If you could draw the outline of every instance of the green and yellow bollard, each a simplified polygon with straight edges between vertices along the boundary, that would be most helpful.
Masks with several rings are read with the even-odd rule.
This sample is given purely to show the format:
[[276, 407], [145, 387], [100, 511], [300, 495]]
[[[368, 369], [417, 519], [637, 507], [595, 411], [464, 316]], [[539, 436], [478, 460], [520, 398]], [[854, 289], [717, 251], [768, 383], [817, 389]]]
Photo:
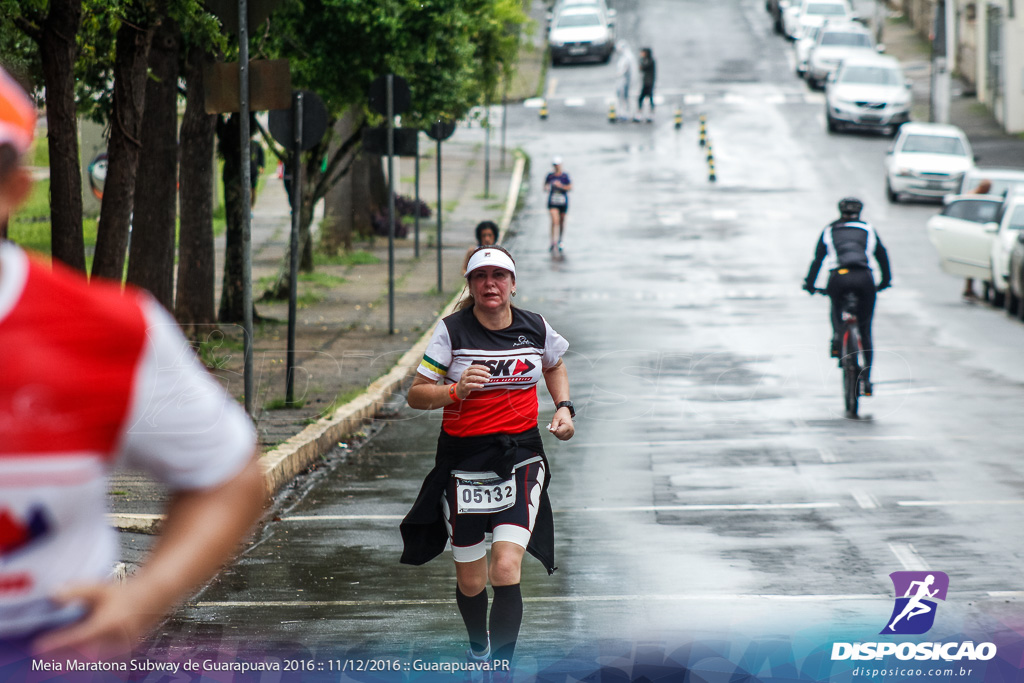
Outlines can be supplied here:
[[707, 141], [706, 120], [706, 115], [701, 114], [699, 118], [700, 123], [699, 138], [699, 143], [701, 147], [705, 146]]
[[709, 182], [716, 182], [716, 176], [713, 158], [708, 160], [708, 178]]
[[713, 163], [713, 154], [711, 142], [710, 140], [707, 140], [706, 147], [707, 153], [706, 158], [709, 163]]
[[674, 121], [674, 126], [676, 130], [682, 129], [683, 123], [683, 115], [681, 107], [677, 106], [675, 110]]
[[617, 121], [616, 103], [613, 101], [609, 104], [608, 117], [608, 122], [612, 124], [616, 123]]
[[542, 120], [547, 120], [548, 116], [548, 108], [547, 104], [546, 99], [543, 99], [539, 111], [539, 118]]

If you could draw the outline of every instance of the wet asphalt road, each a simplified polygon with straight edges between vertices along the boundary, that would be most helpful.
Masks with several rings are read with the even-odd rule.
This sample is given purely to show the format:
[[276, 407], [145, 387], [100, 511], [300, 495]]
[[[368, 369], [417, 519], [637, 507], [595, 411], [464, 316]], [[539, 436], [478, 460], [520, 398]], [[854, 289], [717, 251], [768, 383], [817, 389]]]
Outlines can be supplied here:
[[[995, 310], [959, 301], [960, 282], [941, 273], [923, 227], [936, 204], [886, 204], [881, 163], [890, 139], [870, 134], [830, 136], [824, 131], [823, 98], [792, 77], [785, 43], [773, 34], [760, 1], [648, 2], [616, 2], [623, 38], [655, 47], [662, 101], [655, 124], [607, 124], [606, 99], [614, 88], [614, 65], [572, 65], [549, 72], [549, 121], [525, 106], [510, 109], [509, 137], [533, 158], [528, 198], [510, 242], [519, 268], [517, 305], [542, 313], [572, 344], [566, 359], [578, 412], [577, 435], [569, 444], [550, 442], [559, 572], [549, 578], [534, 559], [524, 561], [526, 612], [520, 654], [527, 669], [534, 654], [604, 640], [679, 642], [704, 633], [731, 638], [818, 631], [870, 638], [881, 629], [892, 605], [891, 571], [929, 568], [950, 574], [950, 592], [932, 635], [1011, 629], [1020, 619], [1024, 469], [1019, 462], [1024, 361], [1019, 350], [1024, 327]], [[338, 452], [287, 499], [257, 545], [169, 625], [169, 633], [319, 644], [380, 656], [458, 656], [465, 635], [453, 602], [454, 574], [448, 556], [419, 568], [400, 566], [398, 524], [431, 464], [440, 415], [419, 413], [403, 408], [357, 453]], [[827, 355], [827, 301], [799, 290], [820, 229], [833, 218], [836, 200], [859, 195], [891, 254], [895, 287], [881, 294], [875, 318], [876, 397], [864, 399], [860, 421], [843, 417], [839, 372]], [[541, 185], [552, 154], [561, 154], [573, 182], [565, 258], [550, 258]], [[710, 184], [695, 121], [706, 113], [718, 180]], [[677, 132], [670, 119], [675, 105], [684, 107], [685, 125]], [[542, 391], [542, 426], [553, 410]]]

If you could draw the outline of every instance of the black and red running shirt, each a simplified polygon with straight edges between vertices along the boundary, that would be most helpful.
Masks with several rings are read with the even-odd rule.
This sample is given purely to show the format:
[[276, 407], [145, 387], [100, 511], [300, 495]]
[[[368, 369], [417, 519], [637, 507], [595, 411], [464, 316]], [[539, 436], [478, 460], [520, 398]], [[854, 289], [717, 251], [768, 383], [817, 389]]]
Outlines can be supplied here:
[[482, 326], [469, 308], [446, 317], [438, 324], [418, 369], [419, 374], [433, 381], [443, 380], [447, 384], [458, 382], [464, 370], [473, 364], [487, 365], [491, 370], [491, 378], [483, 388], [472, 392], [467, 398], [444, 408], [442, 428], [451, 436], [474, 436], [499, 433], [519, 433], [536, 427], [538, 418], [537, 384], [545, 370], [555, 366], [568, 349], [569, 343], [548, 325], [541, 315], [512, 307], [512, 325], [502, 330], [490, 330]]

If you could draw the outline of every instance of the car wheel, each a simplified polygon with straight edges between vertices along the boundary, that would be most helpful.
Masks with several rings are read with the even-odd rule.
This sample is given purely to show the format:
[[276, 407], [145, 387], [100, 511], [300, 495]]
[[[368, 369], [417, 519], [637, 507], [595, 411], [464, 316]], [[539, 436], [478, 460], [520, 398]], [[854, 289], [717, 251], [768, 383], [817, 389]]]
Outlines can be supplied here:
[[983, 301], [990, 301], [993, 289], [991, 283], [987, 281], [982, 283], [982, 295], [981, 297]]
[[1012, 317], [1016, 317], [1020, 300], [1014, 293], [1009, 282], [1004, 298], [1004, 309], [1007, 315]]
[[827, 128], [830, 133], [835, 133], [839, 131], [839, 126], [836, 120], [827, 112], [826, 113]]
[[990, 301], [993, 306], [998, 307], [1003, 307], [1005, 298], [1005, 292], [999, 292], [995, 285], [995, 276], [993, 270], [990, 288]]
[[899, 199], [898, 193], [894, 192], [889, 181], [887, 177], [885, 190], [888, 201], [893, 204], [898, 203]]

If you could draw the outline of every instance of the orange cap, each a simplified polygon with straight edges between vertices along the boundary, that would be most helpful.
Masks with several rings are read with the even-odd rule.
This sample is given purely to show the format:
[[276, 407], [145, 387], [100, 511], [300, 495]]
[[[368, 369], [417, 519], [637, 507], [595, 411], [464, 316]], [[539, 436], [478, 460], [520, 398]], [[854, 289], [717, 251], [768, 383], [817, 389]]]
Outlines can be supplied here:
[[19, 84], [4, 69], [0, 67], [0, 144], [12, 144], [21, 155], [27, 151], [33, 139], [36, 120], [36, 109], [33, 103]]

